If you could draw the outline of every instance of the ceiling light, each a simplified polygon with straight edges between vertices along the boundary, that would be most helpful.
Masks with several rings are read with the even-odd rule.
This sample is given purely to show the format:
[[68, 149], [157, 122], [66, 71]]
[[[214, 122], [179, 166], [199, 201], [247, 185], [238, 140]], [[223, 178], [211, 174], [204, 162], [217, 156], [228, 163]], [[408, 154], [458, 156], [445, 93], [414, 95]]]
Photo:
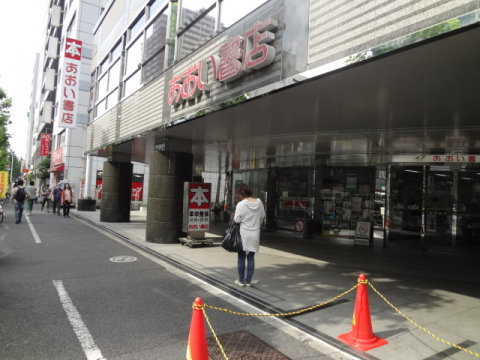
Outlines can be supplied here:
[[420, 173], [420, 171], [410, 170], [404, 170], [405, 172]]
[[440, 176], [444, 177], [448, 176], [445, 174], [435, 174], [436, 176]]

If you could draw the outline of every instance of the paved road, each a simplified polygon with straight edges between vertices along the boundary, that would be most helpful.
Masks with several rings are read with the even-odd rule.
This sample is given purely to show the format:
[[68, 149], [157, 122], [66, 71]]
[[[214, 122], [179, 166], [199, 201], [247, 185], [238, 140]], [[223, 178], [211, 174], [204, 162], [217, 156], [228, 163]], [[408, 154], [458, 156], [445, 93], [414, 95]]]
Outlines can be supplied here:
[[[127, 244], [73, 217], [67, 218], [39, 211], [40, 206], [34, 206], [33, 215], [23, 218], [22, 223], [15, 225], [12, 205], [5, 205], [5, 220], [0, 226], [0, 334], [0, 359], [149, 359], [185, 359], [186, 349], [193, 301], [198, 295], [208, 304], [237, 311], [255, 312], [255, 310], [175, 269], [148, 254], [141, 253]], [[349, 358], [282, 324], [280, 320], [233, 316], [227, 313], [208, 311], [215, 330], [218, 334], [226, 334], [241, 330], [249, 331], [292, 359], [345, 359]], [[109, 259], [120, 256], [137, 258], [132, 262], [114, 262]]]

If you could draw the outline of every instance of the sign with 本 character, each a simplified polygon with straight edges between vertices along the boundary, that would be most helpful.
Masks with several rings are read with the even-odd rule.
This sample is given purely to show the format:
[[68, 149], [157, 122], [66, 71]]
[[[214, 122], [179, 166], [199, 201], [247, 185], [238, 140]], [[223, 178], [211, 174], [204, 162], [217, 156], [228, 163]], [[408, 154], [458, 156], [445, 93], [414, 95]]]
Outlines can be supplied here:
[[188, 201], [187, 220], [187, 232], [202, 231], [209, 231], [211, 199], [211, 183], [188, 183]]

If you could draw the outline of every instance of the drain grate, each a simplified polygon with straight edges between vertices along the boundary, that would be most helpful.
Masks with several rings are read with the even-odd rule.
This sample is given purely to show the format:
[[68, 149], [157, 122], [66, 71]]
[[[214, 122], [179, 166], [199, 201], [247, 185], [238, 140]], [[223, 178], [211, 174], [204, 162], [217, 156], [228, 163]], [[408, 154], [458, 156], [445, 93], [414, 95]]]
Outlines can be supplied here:
[[[226, 354], [230, 360], [292, 360], [280, 352], [254, 335], [247, 331], [239, 331], [232, 333], [218, 336], [220, 342]], [[209, 353], [210, 360], [222, 360], [224, 359], [223, 355], [214, 338], [207, 339]]]

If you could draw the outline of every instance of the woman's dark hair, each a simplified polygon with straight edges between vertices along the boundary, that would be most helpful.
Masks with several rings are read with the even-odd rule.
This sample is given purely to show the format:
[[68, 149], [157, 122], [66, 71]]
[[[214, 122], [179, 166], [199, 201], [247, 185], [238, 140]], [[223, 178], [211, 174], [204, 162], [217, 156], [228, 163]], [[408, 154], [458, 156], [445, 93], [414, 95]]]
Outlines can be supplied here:
[[253, 191], [248, 185], [244, 184], [243, 184], [239, 186], [237, 190], [238, 194], [242, 196], [244, 198], [250, 197], [253, 195]]
[[32, 187], [35, 183], [33, 180], [29, 182], [29, 183]]
[[64, 187], [64, 190], [65, 188], [66, 190], [68, 185], [68, 189], [70, 189], [71, 190], [70, 184], [68, 183], [66, 183]]
[[21, 180], [17, 180], [16, 185], [18, 186], [22, 186], [24, 184], [23, 180], [19, 179]]

